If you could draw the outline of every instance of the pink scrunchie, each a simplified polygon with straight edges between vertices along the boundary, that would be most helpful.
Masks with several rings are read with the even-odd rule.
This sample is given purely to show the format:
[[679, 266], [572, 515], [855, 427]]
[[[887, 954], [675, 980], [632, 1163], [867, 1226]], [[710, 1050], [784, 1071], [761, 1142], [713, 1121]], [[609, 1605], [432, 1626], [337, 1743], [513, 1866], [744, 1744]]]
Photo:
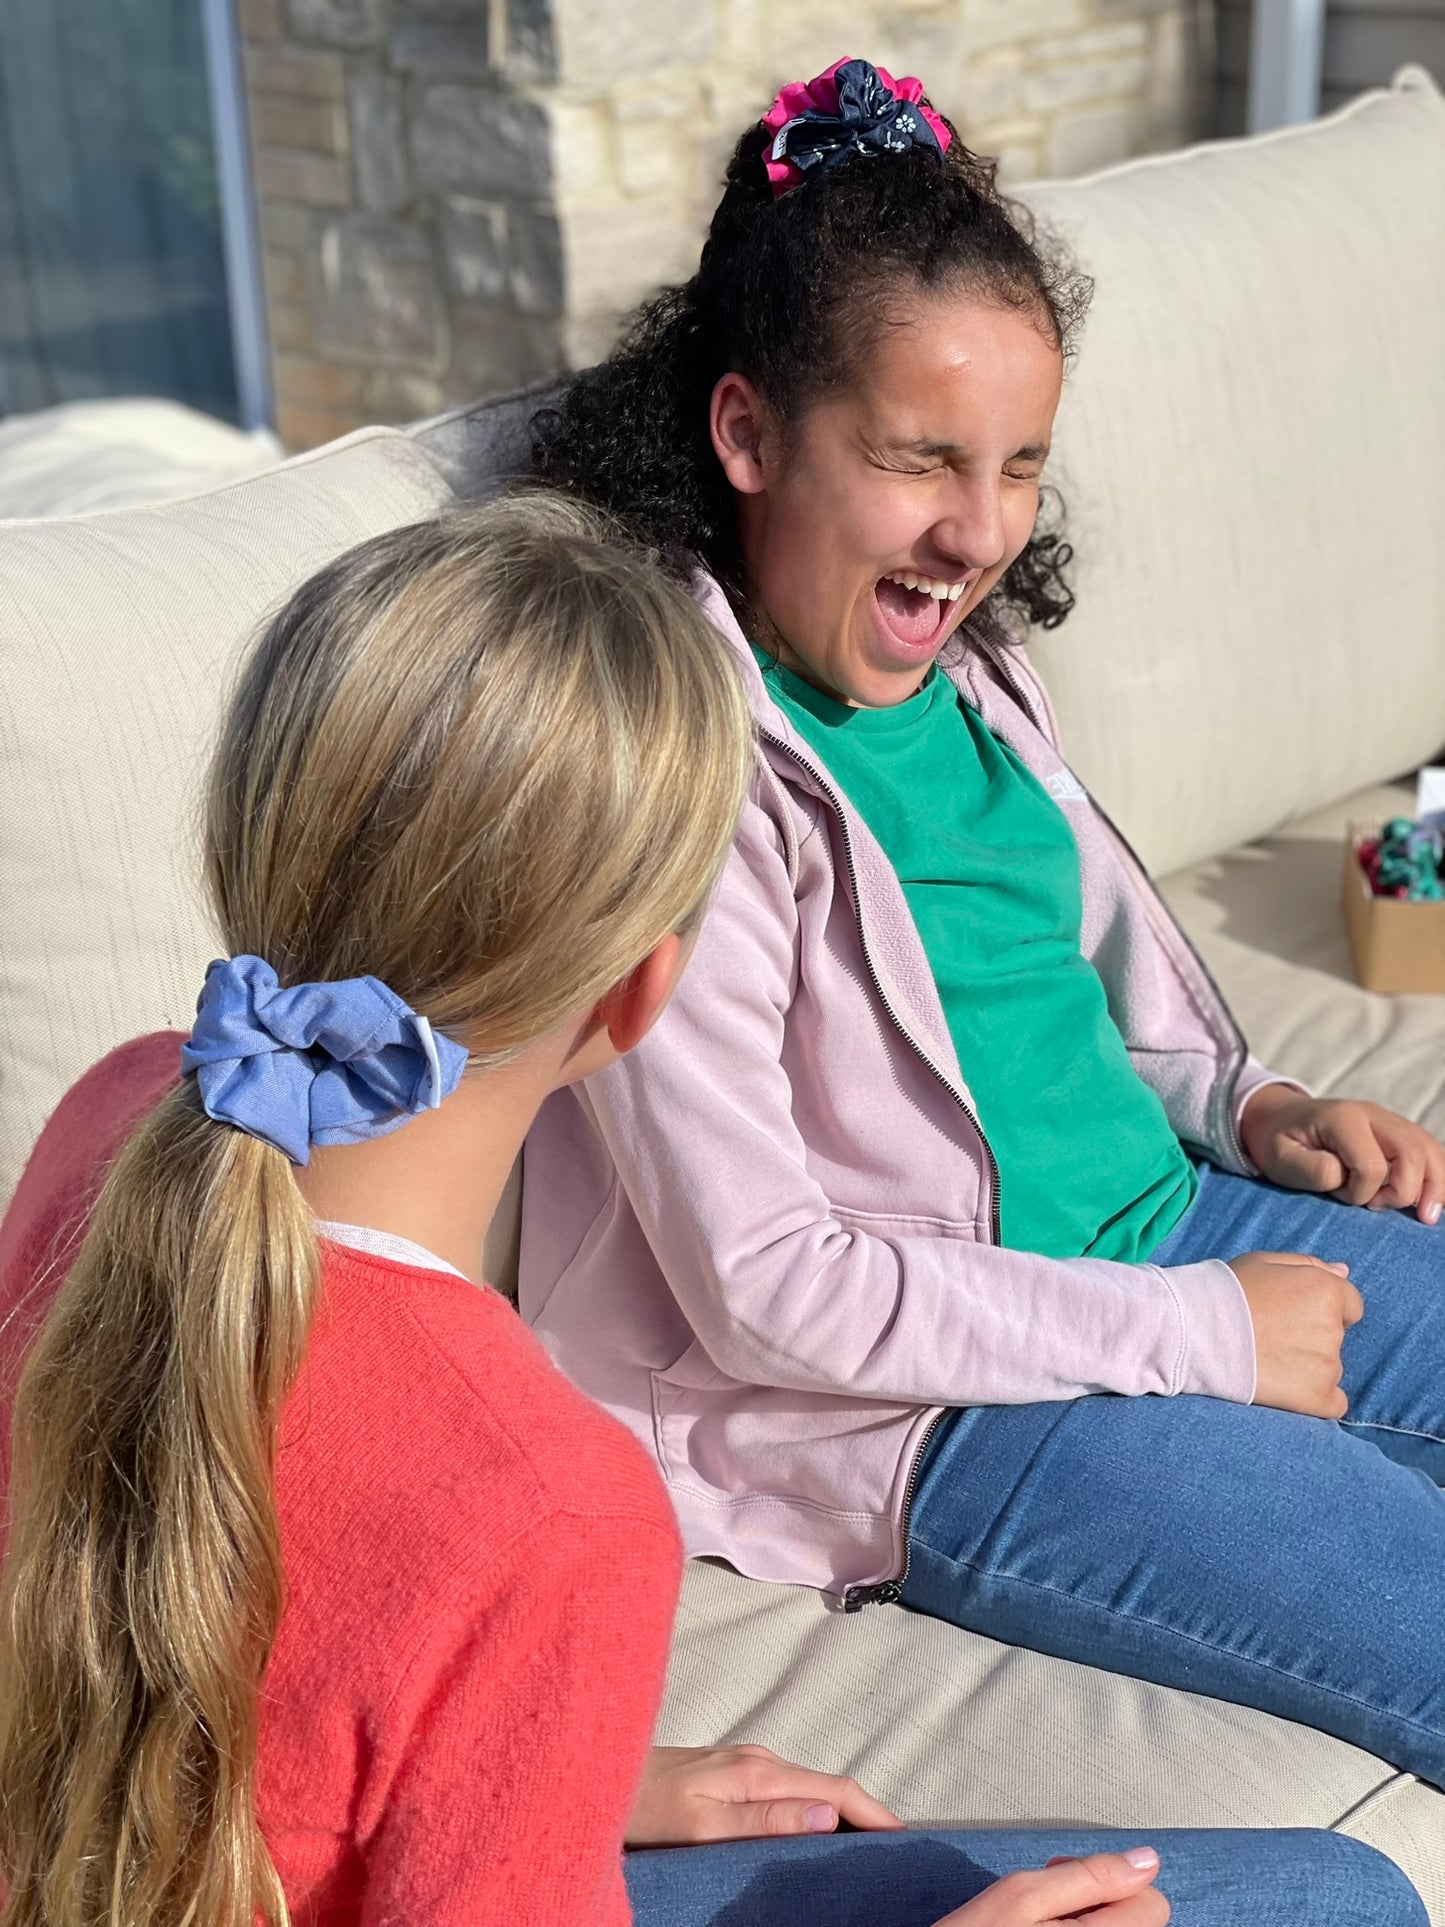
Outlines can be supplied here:
[[[832, 116], [840, 112], [835, 74], [854, 57], [845, 55], [812, 81], [787, 83], [778, 94], [773, 105], [761, 123], [769, 136], [769, 147], [786, 124], [808, 110]], [[880, 79], [899, 99], [917, 106], [938, 139], [940, 152], [946, 152], [951, 142], [951, 134], [941, 119], [922, 102], [923, 85], [917, 77], [893, 78], [885, 68], [875, 68]], [[788, 159], [772, 160], [770, 151], [765, 154], [765, 168], [776, 200], [804, 179], [802, 171]]]

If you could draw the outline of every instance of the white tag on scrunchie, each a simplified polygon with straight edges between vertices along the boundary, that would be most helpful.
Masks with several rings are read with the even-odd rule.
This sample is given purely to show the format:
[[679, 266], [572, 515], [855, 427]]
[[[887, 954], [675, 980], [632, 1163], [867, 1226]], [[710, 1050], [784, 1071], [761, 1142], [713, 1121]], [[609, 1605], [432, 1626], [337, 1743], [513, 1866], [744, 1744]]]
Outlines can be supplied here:
[[1423, 768], [1417, 774], [1416, 820], [1434, 827], [1445, 825], [1445, 766]]

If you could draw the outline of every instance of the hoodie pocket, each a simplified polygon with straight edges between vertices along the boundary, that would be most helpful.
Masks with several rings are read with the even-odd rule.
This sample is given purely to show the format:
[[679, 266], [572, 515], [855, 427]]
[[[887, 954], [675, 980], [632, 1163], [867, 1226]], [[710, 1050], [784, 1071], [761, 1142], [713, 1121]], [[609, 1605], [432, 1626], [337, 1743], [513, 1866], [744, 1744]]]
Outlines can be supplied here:
[[671, 1366], [650, 1371], [653, 1425], [657, 1454], [668, 1482], [698, 1483], [689, 1462], [688, 1438], [703, 1408], [710, 1403], [702, 1394], [729, 1381], [713, 1362], [699, 1339], [694, 1339]]

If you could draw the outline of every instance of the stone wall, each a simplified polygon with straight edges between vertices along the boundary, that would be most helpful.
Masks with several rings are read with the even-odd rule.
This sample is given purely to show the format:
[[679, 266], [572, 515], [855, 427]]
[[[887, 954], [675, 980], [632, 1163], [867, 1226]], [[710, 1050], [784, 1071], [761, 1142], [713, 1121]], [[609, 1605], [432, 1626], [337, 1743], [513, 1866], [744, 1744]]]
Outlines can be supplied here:
[[560, 231], [551, 180], [551, 129], [544, 95], [551, 66], [546, 15], [527, 0], [240, 0], [279, 432], [290, 448], [310, 447], [368, 421], [402, 421], [535, 379], [560, 367], [564, 287]]
[[731, 147], [748, 120], [762, 113], [783, 81], [816, 73], [844, 54], [863, 54], [897, 74], [916, 74], [973, 147], [1000, 156], [1005, 180], [1083, 172], [1130, 154], [1179, 144], [1192, 133], [1199, 9], [1180, 0], [805, 0], [720, 0], [711, 8], [694, 0], [553, 0], [554, 79], [548, 91], [567, 276], [563, 345], [576, 363], [595, 357], [609, 341], [616, 317], [649, 283], [689, 273]]
[[311, 446], [366, 421], [403, 420], [530, 381], [603, 352], [621, 314], [652, 286], [690, 273], [731, 142], [785, 80], [817, 72], [843, 54], [863, 54], [898, 73], [917, 73], [973, 146], [1000, 155], [1006, 178], [1077, 173], [1135, 152], [1177, 144], [1194, 130], [1198, 0], [759, 0], [241, 0], [280, 432], [290, 447]]

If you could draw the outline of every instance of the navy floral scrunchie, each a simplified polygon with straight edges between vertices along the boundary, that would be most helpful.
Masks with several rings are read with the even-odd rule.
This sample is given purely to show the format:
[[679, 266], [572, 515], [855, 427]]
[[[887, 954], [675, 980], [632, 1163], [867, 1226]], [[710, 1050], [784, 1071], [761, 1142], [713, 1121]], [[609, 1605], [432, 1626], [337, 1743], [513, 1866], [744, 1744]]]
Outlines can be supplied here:
[[811, 81], [792, 83], [782, 89], [761, 125], [772, 137], [763, 159], [776, 198], [855, 153], [882, 155], [921, 146], [943, 154], [950, 143], [949, 129], [922, 101], [922, 83], [915, 77], [895, 78], [863, 59], [845, 58]]

